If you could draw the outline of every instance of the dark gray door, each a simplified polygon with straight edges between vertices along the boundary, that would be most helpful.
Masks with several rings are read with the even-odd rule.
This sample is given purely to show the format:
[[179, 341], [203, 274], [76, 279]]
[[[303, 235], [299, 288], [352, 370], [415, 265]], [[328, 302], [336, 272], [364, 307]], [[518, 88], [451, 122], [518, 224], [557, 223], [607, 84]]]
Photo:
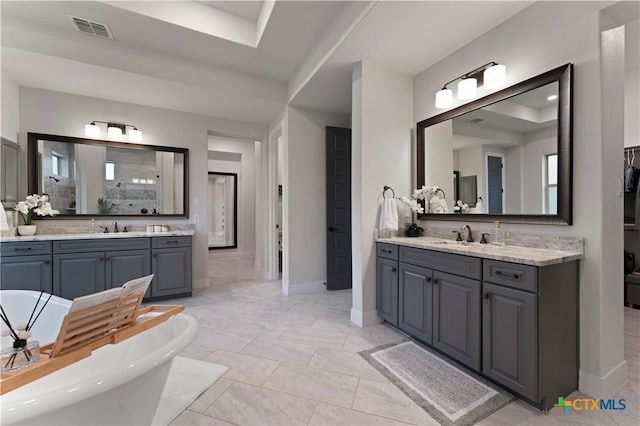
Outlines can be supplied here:
[[47, 293], [53, 293], [52, 286], [52, 274], [51, 255], [40, 255], [36, 256], [26, 256], [2, 257], [1, 270], [2, 279], [1, 288], [4, 290], [26, 290], [43, 291]]
[[[133, 250], [129, 251], [120, 251], [106, 252], [106, 288], [113, 288], [121, 286], [126, 282], [133, 279], [149, 275], [151, 270], [151, 256], [149, 250]], [[151, 297], [151, 287], [149, 287], [144, 297]]]
[[479, 281], [435, 271], [434, 275], [433, 332], [433, 345], [457, 360], [477, 370], [481, 369], [481, 297], [481, 285]]
[[488, 178], [488, 214], [496, 214], [503, 213], [502, 198], [503, 189], [502, 174], [502, 158], [500, 157], [488, 156], [487, 172]]
[[349, 289], [352, 285], [351, 230], [351, 130], [346, 128], [326, 127], [326, 199], [327, 209], [326, 213], [327, 231], [327, 290]]
[[381, 258], [377, 258], [376, 278], [377, 282], [376, 302], [378, 314], [384, 320], [394, 325], [398, 325], [398, 273], [397, 269], [398, 265], [397, 261]]
[[105, 290], [105, 252], [91, 252], [89, 253], [77, 253], [54, 255], [53, 276], [53, 284], [55, 294], [66, 299], [71, 299]]
[[155, 275], [151, 283], [152, 291], [152, 297], [158, 297], [172, 295], [186, 294], [191, 292], [191, 281], [192, 277], [191, 264], [191, 247], [179, 247], [168, 249], [154, 249], [152, 257], [152, 271]]
[[425, 342], [432, 343], [432, 311], [433, 295], [432, 270], [416, 266], [404, 264], [400, 264], [399, 289], [399, 310], [398, 327]]
[[483, 310], [483, 365], [482, 372], [492, 379], [510, 388], [533, 401], [539, 401], [538, 388], [537, 303], [537, 295], [500, 286], [484, 283]]

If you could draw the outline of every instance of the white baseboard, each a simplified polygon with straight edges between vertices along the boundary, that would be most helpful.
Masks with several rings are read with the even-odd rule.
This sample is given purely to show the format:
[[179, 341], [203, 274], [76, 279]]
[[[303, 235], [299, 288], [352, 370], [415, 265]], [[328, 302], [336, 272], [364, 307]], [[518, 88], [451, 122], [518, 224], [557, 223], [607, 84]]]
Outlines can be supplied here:
[[209, 279], [207, 278], [204, 278], [200, 279], [193, 279], [192, 282], [192, 288], [195, 289], [199, 289], [208, 288], [209, 286]]
[[624, 386], [628, 378], [628, 368], [626, 360], [624, 360], [602, 377], [596, 376], [581, 369], [579, 373], [579, 390], [593, 398], [598, 399], [605, 399], [609, 398]]
[[311, 293], [326, 292], [326, 286], [324, 281], [314, 281], [312, 282], [301, 283], [291, 284], [287, 284], [283, 283], [282, 290], [284, 294], [289, 295], [304, 294]]
[[351, 321], [360, 327], [363, 327], [375, 325], [381, 323], [382, 321], [377, 314], [377, 310], [372, 310], [364, 313], [354, 308], [351, 308]]

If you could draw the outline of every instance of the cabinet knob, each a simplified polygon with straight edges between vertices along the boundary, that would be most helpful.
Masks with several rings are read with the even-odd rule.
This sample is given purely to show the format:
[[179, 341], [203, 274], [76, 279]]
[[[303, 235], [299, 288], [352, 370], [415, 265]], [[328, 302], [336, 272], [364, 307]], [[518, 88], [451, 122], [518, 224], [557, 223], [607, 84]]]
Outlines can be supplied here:
[[392, 272], [396, 272], [397, 270], [397, 268], [393, 267], [392, 270]]
[[438, 279], [434, 279], [434, 284], [439, 284], [440, 280]]
[[15, 251], [28, 251], [32, 250], [32, 247], [28, 247], [24, 248], [15, 248]]
[[46, 260], [45, 262], [44, 260], [44, 264], [48, 265], [49, 263], [50, 265], [50, 261]]
[[486, 300], [490, 299], [490, 294], [489, 292], [485, 292], [483, 296], [484, 299]]
[[427, 277], [426, 280], [426, 282], [431, 282], [432, 280], [432, 278], [431, 277]]
[[100, 262], [104, 261], [104, 259], [105, 258], [101, 257], [99, 259]]

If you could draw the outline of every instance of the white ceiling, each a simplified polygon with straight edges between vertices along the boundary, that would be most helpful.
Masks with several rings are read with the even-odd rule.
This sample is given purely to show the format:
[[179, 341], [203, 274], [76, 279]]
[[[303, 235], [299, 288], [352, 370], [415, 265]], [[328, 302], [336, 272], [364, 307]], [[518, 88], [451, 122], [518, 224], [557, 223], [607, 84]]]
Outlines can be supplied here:
[[[2, 69], [21, 85], [265, 124], [270, 123], [287, 102], [287, 84], [308, 68], [312, 77], [295, 96], [293, 104], [315, 109], [349, 114], [351, 102], [351, 66], [363, 58], [413, 76], [528, 6], [531, 2], [492, 2], [408, 1], [378, 2], [365, 14], [371, 2], [320, 1], [232, 2], [141, 2], [146, 7], [152, 4], [161, 13], [184, 11], [185, 4], [220, 10], [242, 21], [259, 22], [265, 6], [274, 5], [264, 24], [264, 31], [254, 47], [213, 35], [197, 26], [160, 18], [158, 14], [132, 11], [135, 2], [62, 1], [0, 1], [2, 17]], [[108, 24], [115, 40], [105, 40], [74, 31], [67, 14]], [[451, 22], [455, 22], [455, 31], [451, 31]]]

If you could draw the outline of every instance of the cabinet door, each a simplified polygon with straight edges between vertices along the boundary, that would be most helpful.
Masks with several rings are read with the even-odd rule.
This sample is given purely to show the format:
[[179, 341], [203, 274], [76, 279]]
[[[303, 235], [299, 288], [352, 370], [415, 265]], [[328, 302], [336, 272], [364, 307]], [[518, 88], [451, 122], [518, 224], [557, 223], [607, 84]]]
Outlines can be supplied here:
[[156, 297], [176, 295], [185, 295], [191, 293], [191, 247], [178, 247], [169, 249], [157, 249], [153, 250], [152, 259], [152, 271], [155, 275], [151, 284], [152, 288], [152, 297]]
[[39, 255], [37, 256], [27, 256], [3, 257], [1, 263], [1, 274], [0, 287], [4, 290], [26, 290], [43, 291], [51, 294], [53, 290], [51, 274], [52, 268], [51, 259], [51, 255]]
[[481, 281], [474, 280], [435, 271], [434, 276], [434, 298], [433, 309], [434, 313], [433, 334], [433, 346], [464, 364], [476, 370], [481, 370]]
[[398, 265], [398, 261], [381, 258], [377, 258], [376, 285], [376, 295], [377, 299], [376, 303], [378, 316], [390, 323], [397, 326], [398, 322], [398, 273], [397, 269]]
[[398, 327], [406, 332], [427, 343], [432, 343], [432, 305], [433, 295], [432, 270], [402, 263], [400, 263], [399, 290], [399, 312]]
[[[126, 282], [132, 279], [141, 277], [151, 274], [151, 258], [149, 250], [132, 250], [130, 251], [114, 251], [106, 252], [106, 288], [112, 288], [121, 286]], [[145, 297], [151, 297], [151, 287], [148, 287]]]
[[[496, 285], [485, 283], [483, 291], [483, 373], [489, 377], [533, 401], [539, 401], [538, 392], [537, 295]], [[556, 326], [562, 327], [562, 323]]]
[[54, 255], [53, 276], [53, 284], [55, 294], [65, 299], [69, 299], [105, 290], [105, 252], [93, 252], [91, 253], [79, 253]]

